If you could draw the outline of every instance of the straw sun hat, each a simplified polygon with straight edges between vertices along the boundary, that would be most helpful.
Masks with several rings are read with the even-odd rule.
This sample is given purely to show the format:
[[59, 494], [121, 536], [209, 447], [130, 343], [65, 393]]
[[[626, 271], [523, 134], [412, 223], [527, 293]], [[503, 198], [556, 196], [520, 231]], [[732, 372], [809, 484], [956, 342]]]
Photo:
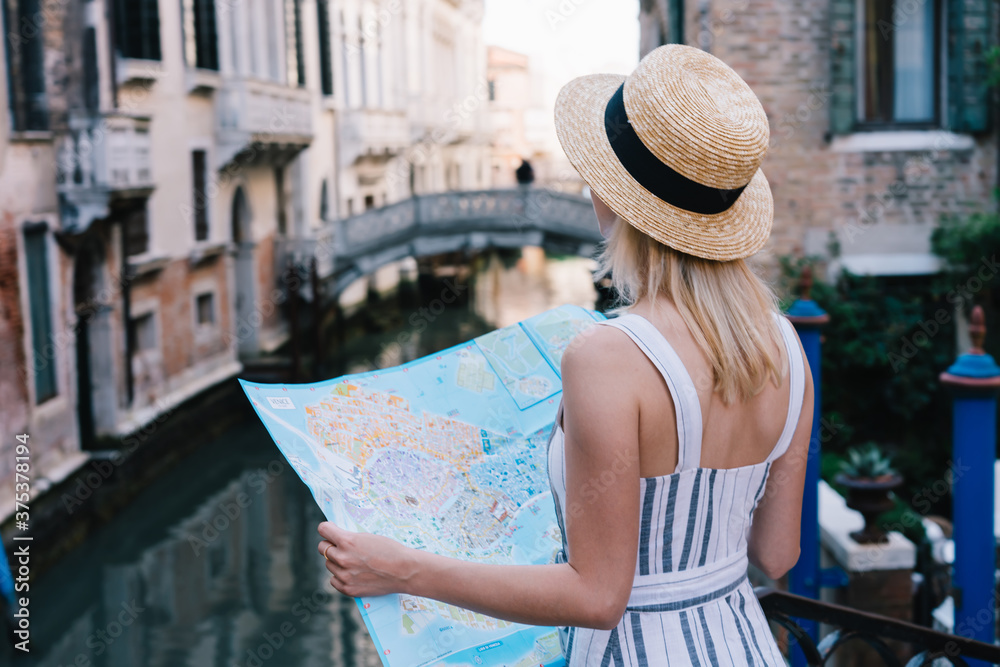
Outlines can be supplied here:
[[769, 143], [769, 122], [757, 97], [737, 73], [719, 59], [696, 48], [677, 44], [659, 47], [643, 58], [631, 76], [600, 74], [577, 78], [563, 87], [554, 106], [557, 136], [570, 161], [595, 193], [624, 220], [651, 237], [679, 251], [707, 259], [725, 261], [751, 256], [765, 244], [773, 222], [773, 201], [770, 188], [760, 167]]

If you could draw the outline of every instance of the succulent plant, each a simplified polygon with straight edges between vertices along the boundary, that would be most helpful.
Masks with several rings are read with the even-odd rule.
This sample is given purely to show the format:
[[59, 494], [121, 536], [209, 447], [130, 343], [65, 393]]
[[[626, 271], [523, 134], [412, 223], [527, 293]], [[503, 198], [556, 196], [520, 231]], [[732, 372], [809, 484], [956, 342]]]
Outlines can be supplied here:
[[847, 452], [848, 458], [841, 462], [841, 472], [846, 476], [857, 479], [873, 479], [888, 475], [894, 475], [898, 472], [892, 467], [890, 458], [875, 442], [868, 442], [863, 445], [852, 448]]

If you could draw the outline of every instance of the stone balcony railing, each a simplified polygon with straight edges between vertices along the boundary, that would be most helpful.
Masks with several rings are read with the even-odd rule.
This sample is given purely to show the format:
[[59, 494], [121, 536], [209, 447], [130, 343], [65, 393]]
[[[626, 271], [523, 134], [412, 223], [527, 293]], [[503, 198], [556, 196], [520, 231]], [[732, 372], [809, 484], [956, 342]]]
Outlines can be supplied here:
[[406, 112], [401, 110], [361, 109], [343, 111], [340, 132], [340, 163], [342, 167], [349, 166], [361, 157], [370, 156], [390, 157], [401, 152], [411, 144], [410, 127]]
[[274, 151], [287, 151], [293, 154], [310, 143], [313, 136], [311, 98], [308, 90], [278, 83], [239, 78], [226, 78], [221, 81], [217, 95], [217, 129], [219, 169], [235, 159], [248, 165]]
[[113, 197], [147, 196], [153, 187], [150, 128], [150, 118], [117, 112], [100, 114], [74, 114], [68, 118], [68, 131], [60, 138], [58, 152], [57, 179], [58, 189], [69, 209], [64, 218], [64, 226], [70, 231], [85, 229], [93, 219], [107, 217], [109, 205]]

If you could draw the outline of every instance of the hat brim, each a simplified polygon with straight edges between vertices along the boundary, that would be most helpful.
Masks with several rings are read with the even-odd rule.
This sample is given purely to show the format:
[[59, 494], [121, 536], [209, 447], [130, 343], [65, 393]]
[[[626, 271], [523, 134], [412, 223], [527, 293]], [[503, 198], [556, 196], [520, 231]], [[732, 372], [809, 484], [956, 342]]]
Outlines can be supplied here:
[[710, 215], [695, 213], [674, 206], [654, 195], [633, 178], [619, 160], [607, 137], [604, 120], [607, 103], [627, 77], [620, 75], [598, 74], [576, 78], [564, 86], [555, 102], [555, 123], [558, 138], [568, 158], [584, 180], [608, 206], [624, 220], [644, 233], [676, 250], [707, 259], [726, 261], [748, 257], [762, 248], [770, 235], [773, 219], [773, 199], [767, 179], [759, 168], [734, 204], [724, 212]]

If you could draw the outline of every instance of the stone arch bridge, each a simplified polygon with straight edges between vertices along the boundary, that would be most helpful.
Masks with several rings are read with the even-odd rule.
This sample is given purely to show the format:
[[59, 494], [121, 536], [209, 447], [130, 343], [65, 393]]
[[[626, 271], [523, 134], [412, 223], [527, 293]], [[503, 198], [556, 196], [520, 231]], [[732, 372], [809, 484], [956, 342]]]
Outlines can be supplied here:
[[407, 257], [424, 257], [458, 251], [494, 248], [518, 248], [527, 245], [540, 246], [551, 252], [593, 257], [601, 238], [595, 213], [589, 198], [544, 189], [524, 187], [511, 189], [448, 192], [418, 196], [330, 223], [317, 231], [314, 238], [286, 240], [278, 255], [306, 267], [314, 256], [317, 261], [317, 269], [327, 300], [336, 297], [357, 279], [373, 273], [381, 267]]

